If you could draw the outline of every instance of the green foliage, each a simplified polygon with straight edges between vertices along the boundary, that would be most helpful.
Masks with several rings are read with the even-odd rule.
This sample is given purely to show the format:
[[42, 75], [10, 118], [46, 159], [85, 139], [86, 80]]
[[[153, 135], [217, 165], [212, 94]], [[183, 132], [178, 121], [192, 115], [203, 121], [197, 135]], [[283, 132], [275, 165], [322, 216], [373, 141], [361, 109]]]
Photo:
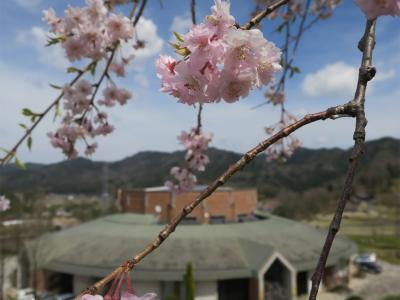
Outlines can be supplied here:
[[348, 300], [362, 300], [364, 299], [359, 296], [354, 295], [352, 296], [351, 296], [345, 299]]
[[187, 266], [185, 276], [184, 274], [185, 290], [186, 295], [185, 300], [194, 300], [195, 298], [195, 281], [194, 277], [191, 263], [190, 262]]
[[27, 146], [30, 151], [32, 147], [32, 144], [33, 140], [31, 136], [30, 135], [27, 139]]
[[82, 73], [82, 71], [77, 68], [73, 67], [68, 67], [67, 69], [67, 73]]
[[25, 108], [23, 109], [22, 110], [22, 114], [25, 116], [29, 116], [27, 117], [35, 115], [30, 109], [26, 108]]
[[47, 42], [46, 47], [54, 45], [59, 43], [65, 41], [65, 37], [63, 36], [58, 36], [56, 37], [48, 37]]
[[388, 295], [390, 296], [386, 296], [380, 300], [400, 300], [400, 295]]
[[[342, 186], [348, 163], [350, 152], [346, 150], [336, 149], [322, 149], [316, 150], [300, 149], [283, 165], [265, 162], [265, 156], [260, 156], [230, 179], [228, 185], [236, 187], [257, 187], [260, 200], [274, 198], [283, 199], [282, 215], [297, 218], [308, 218], [311, 213], [326, 209], [336, 200]], [[122, 160], [108, 163], [96, 162], [81, 158], [49, 165], [37, 164], [27, 164], [28, 171], [22, 172], [11, 166], [6, 166], [0, 169], [0, 181], [3, 189], [10, 191], [21, 191], [42, 187], [53, 193], [98, 194], [102, 192], [102, 171], [105, 165], [109, 168], [109, 185], [111, 194], [118, 188], [136, 188], [160, 185], [168, 179], [171, 167], [179, 164], [184, 156], [184, 152], [180, 151], [169, 153], [148, 151], [138, 153]], [[400, 162], [398, 158], [399, 140], [387, 138], [366, 143], [366, 150], [356, 178], [354, 192], [365, 191], [374, 196], [386, 189], [390, 192], [390, 188], [400, 177]], [[205, 172], [199, 173], [199, 184], [206, 184], [212, 181], [240, 158], [241, 154], [212, 148], [207, 151], [211, 161]], [[311, 201], [312, 197], [317, 197], [318, 201]], [[303, 207], [302, 200], [306, 203]]]
[[49, 85], [53, 88], [56, 89], [61, 90], [62, 88], [63, 87], [53, 84], [50, 83]]
[[354, 235], [350, 237], [359, 244], [362, 248], [366, 248], [370, 247], [382, 249], [400, 249], [400, 239], [398, 236], [382, 235], [367, 235], [369, 236], [361, 235]]
[[26, 166], [24, 162], [23, 162], [19, 159], [16, 157], [15, 158], [15, 163], [18, 168], [22, 170], [26, 170]]
[[381, 259], [394, 264], [400, 264], [400, 239], [398, 235], [351, 235], [350, 238], [354, 240], [358, 245], [361, 252], [375, 252], [378, 256]]

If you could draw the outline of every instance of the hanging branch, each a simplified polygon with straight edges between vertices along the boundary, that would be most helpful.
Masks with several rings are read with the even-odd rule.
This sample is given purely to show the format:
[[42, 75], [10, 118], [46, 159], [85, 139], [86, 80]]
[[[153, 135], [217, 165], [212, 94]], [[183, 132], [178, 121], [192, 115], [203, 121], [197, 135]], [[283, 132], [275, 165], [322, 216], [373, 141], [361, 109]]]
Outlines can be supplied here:
[[253, 160], [258, 155], [263, 152], [269, 147], [281, 139], [286, 137], [303, 126], [317, 121], [329, 119], [334, 119], [338, 116], [354, 117], [354, 104], [351, 102], [345, 104], [330, 108], [324, 111], [308, 115], [281, 130], [269, 138], [261, 142], [255, 147], [251, 149], [212, 183], [206, 188], [190, 203], [183, 208], [180, 214], [168, 223], [159, 233], [156, 239], [145, 247], [142, 251], [135, 255], [132, 259], [128, 260], [105, 277], [80, 294], [76, 299], [86, 293], [95, 294], [102, 287], [109, 282], [116, 276], [123, 272], [130, 270], [147, 256], [159, 247], [175, 230], [179, 223], [197, 207], [201, 202], [207, 198], [219, 187], [223, 185], [237, 172], [243, 168]]
[[[7, 151], [3, 158], [0, 158], [0, 166], [3, 166], [9, 163], [15, 156], [19, 148], [24, 141], [29, 138], [34, 130], [48, 114], [52, 109], [58, 106], [60, 102], [64, 95], [64, 91], [62, 91], [49, 106], [41, 113], [36, 113], [34, 114], [37, 118], [30, 127], [26, 129], [24, 134], [11, 149]], [[99, 88], [105, 77], [109, 77], [108, 74], [108, 70], [113, 59], [116, 51], [120, 43], [116, 43], [110, 50], [110, 55], [106, 62], [106, 66], [99, 80], [95, 85], [95, 90], [91, 98], [90, 104], [95, 108], [94, 99], [97, 93]], [[82, 70], [77, 70], [77, 74], [69, 84], [72, 87], [86, 72], [91, 71], [97, 65], [98, 61], [94, 60], [86, 67]], [[136, 16], [133, 21], [133, 26], [136, 26], [143, 12], [147, 2], [147, 0], [143, 0]], [[129, 15], [129, 18], [132, 19], [135, 11], [138, 4], [138, 0], [135, 0]], [[86, 110], [83, 114], [81, 120], [83, 121], [84, 117], [88, 111]]]
[[247, 30], [248, 30], [257, 25], [269, 14], [277, 9], [282, 6], [288, 3], [291, 0], [278, 0], [267, 7], [266, 8], [266, 9], [258, 14], [247, 23], [241, 27], [242, 29]]
[[147, 0], [142, 0], [142, 2], [138, 12], [133, 22], [133, 26], [135, 27], [139, 21], [144, 11], [144, 9], [147, 3]]
[[341, 197], [337, 204], [336, 210], [333, 218], [330, 224], [329, 230], [323, 247], [320, 256], [316, 269], [312, 277], [312, 288], [310, 294], [309, 300], [315, 300], [318, 293], [319, 286], [323, 276], [326, 263], [333, 243], [336, 235], [339, 230], [344, 209], [352, 191], [352, 187], [355, 173], [360, 156], [364, 153], [365, 129], [367, 122], [364, 107], [367, 84], [374, 76], [376, 71], [372, 64], [372, 56], [375, 43], [375, 33], [376, 19], [367, 21], [364, 35], [359, 44], [359, 48], [363, 53], [361, 66], [359, 72], [357, 87], [354, 99], [352, 101], [356, 118], [356, 124], [353, 138], [355, 142], [349, 161], [350, 161]]
[[[316, 22], [320, 20], [320, 15], [316, 16], [314, 20], [307, 24], [306, 23], [309, 14], [309, 10], [311, 5], [311, 0], [307, 0], [305, 5], [304, 12], [301, 17], [298, 29], [295, 35], [291, 35], [291, 20], [285, 21], [282, 25], [285, 29], [285, 41], [282, 50], [284, 54], [284, 68], [274, 92], [272, 98], [276, 97], [279, 91], [284, 91], [285, 87], [285, 83], [288, 75], [288, 71], [293, 69], [293, 65], [299, 45], [305, 31], [313, 26]], [[251, 109], [256, 109], [269, 103], [270, 102], [264, 102], [257, 105]], [[294, 43], [292, 50], [290, 52], [290, 45], [293, 39]], [[285, 110], [284, 103], [280, 103], [281, 107], [283, 111]], [[288, 12], [290, 11], [290, 7], [288, 7]], [[293, 75], [291, 73], [290, 77]]]
[[[50, 111], [59, 104], [60, 100], [64, 97], [64, 91], [62, 91], [55, 99], [43, 112], [39, 114], [34, 114], [39, 117], [25, 132], [24, 134], [17, 142], [9, 152], [8, 150], [4, 157], [0, 159], [0, 166], [3, 166], [7, 164], [12, 160], [21, 144], [30, 136], [33, 131]], [[87, 66], [84, 70], [79, 71], [72, 81], [70, 81], [69, 85], [73, 86], [83, 75], [83, 74], [90, 70], [92, 65], [96, 64], [96, 62], [93, 62]]]
[[[201, 103], [199, 103], [198, 111], [197, 116], [197, 125], [196, 130], [198, 134], [200, 134], [202, 125], [202, 114], [203, 104]], [[192, 24], [195, 25], [196, 25], [196, 0], [191, 0], [191, 12]]]
[[192, 0], [191, 3], [191, 13], [192, 23], [194, 26], [197, 22], [196, 21], [196, 0]]

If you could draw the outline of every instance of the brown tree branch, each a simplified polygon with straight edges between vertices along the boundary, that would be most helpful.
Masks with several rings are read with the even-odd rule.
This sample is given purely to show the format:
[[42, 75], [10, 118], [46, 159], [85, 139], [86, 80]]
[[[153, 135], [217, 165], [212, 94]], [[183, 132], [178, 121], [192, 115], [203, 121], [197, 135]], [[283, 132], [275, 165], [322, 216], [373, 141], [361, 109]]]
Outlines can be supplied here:
[[291, 0], [278, 0], [276, 1], [267, 7], [266, 7], [264, 11], [261, 12], [251, 19], [251, 20], [241, 27], [242, 29], [247, 30], [248, 30], [260, 23], [262, 19], [264, 19], [266, 16], [280, 7], [288, 3]]
[[337, 115], [341, 115], [354, 116], [354, 103], [348, 103], [346, 104], [332, 107], [324, 111], [308, 115], [281, 130], [274, 135], [260, 143], [255, 147], [246, 152], [236, 163], [232, 165], [220, 176], [197, 196], [196, 199], [184, 207], [179, 215], [169, 222], [159, 233], [156, 239], [145, 247], [142, 251], [135, 255], [132, 259], [128, 260], [105, 277], [83, 292], [76, 299], [84, 294], [89, 293], [94, 294], [102, 287], [109, 282], [116, 276], [122, 272], [130, 270], [147, 256], [159, 247], [175, 230], [179, 223], [197, 207], [201, 202], [212, 194], [216, 189], [224, 184], [237, 172], [243, 168], [248, 164], [259, 154], [265, 151], [268, 147], [302, 127], [310, 123], [335, 117]]
[[[3, 166], [7, 164], [12, 160], [21, 144], [31, 135], [33, 131], [50, 111], [60, 102], [64, 95], [64, 91], [63, 90], [52, 103], [41, 113], [37, 114], [38, 118], [25, 132], [25, 133], [17, 142], [12, 148], [12, 149], [7, 152], [3, 158], [0, 158], [0, 166]], [[106, 63], [106, 66], [98, 82], [95, 86], [95, 90], [91, 98], [91, 104], [94, 105], [94, 99], [101, 84], [104, 79], [108, 74], [108, 70], [115, 54], [118, 44], [113, 47], [109, 58]], [[97, 61], [92, 61], [83, 71], [79, 71], [75, 78], [68, 84], [72, 86], [82, 77], [82, 75], [90, 69], [92, 65], [97, 63]], [[143, 12], [147, 2], [147, 0], [142, 0], [142, 2], [138, 12], [133, 22], [133, 26], [136, 26]], [[130, 15], [129, 14], [130, 19], [133, 19], [133, 14], [137, 6], [138, 0], [133, 3]], [[86, 112], [85, 112], [81, 119], [85, 116]]]
[[194, 26], [197, 22], [196, 21], [196, 0], [191, 0], [191, 13], [192, 23]]
[[133, 22], [133, 26], [135, 27], [139, 21], [144, 11], [144, 9], [147, 3], [147, 0], [142, 0], [142, 2], [138, 12]]
[[[4, 157], [0, 159], [0, 166], [6, 165], [7, 164], [12, 160], [21, 144], [31, 135], [33, 131], [39, 124], [43, 119], [59, 102], [63, 97], [64, 95], [64, 91], [62, 91], [55, 99], [42, 113], [38, 114], [38, 118], [31, 126], [31, 127], [26, 130], [25, 133], [17, 142], [12, 148], [12, 149], [8, 151]], [[70, 81], [69, 85], [72, 85], [78, 81], [82, 76], [90, 67], [93, 63], [90, 63], [83, 71], [79, 71], [77, 75]]]
[[199, 103], [199, 106], [197, 116], [197, 130], [198, 134], [200, 133], [202, 126], [202, 116], [203, 104], [201, 103]]
[[375, 43], [375, 30], [376, 20], [368, 20], [366, 26], [364, 35], [359, 44], [360, 51], [363, 51], [361, 66], [359, 70], [358, 82], [353, 103], [354, 112], [356, 117], [356, 124], [353, 138], [355, 142], [350, 158], [350, 162], [348, 168], [345, 182], [341, 197], [337, 204], [336, 210], [328, 231], [324, 245], [321, 251], [320, 257], [315, 271], [312, 277], [312, 288], [310, 293], [309, 300], [315, 300], [317, 296], [319, 287], [323, 276], [328, 256], [336, 235], [339, 230], [343, 213], [347, 202], [351, 194], [354, 177], [359, 158], [363, 154], [365, 137], [365, 129], [367, 122], [365, 115], [364, 107], [367, 84], [374, 76], [376, 71], [372, 64], [372, 55]]

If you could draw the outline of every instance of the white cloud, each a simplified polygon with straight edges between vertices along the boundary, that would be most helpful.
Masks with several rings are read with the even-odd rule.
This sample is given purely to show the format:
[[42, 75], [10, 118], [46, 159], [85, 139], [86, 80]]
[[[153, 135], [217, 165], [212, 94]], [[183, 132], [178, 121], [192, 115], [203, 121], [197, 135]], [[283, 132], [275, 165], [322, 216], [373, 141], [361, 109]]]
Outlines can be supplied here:
[[48, 32], [41, 27], [34, 26], [30, 30], [18, 32], [16, 37], [17, 41], [28, 46], [33, 48], [38, 54], [38, 59], [42, 64], [64, 70], [69, 64], [67, 59], [65, 58], [64, 51], [59, 45], [55, 45], [48, 47], [46, 47]]
[[301, 87], [305, 95], [313, 97], [325, 96], [326, 97], [333, 97], [348, 98], [353, 94], [357, 81], [358, 69], [343, 62], [337, 62], [325, 66], [316, 72], [306, 75]]
[[138, 83], [141, 87], [146, 88], [148, 88], [150, 84], [149, 85], [149, 81], [145, 74], [141, 73], [143, 72], [138, 72], [134, 77], [136, 83]]
[[191, 27], [192, 25], [192, 21], [188, 13], [184, 15], [180, 16], [175, 16], [170, 27], [170, 31], [173, 32], [177, 32], [181, 34], [183, 34], [187, 32]]
[[[314, 73], [306, 75], [301, 86], [303, 93], [308, 96], [315, 97], [335, 97], [343, 99], [350, 98], [354, 94], [357, 83], [358, 73], [358, 68], [339, 61], [335, 63], [326, 65]], [[371, 83], [370, 88], [373, 88], [378, 83], [387, 81], [394, 78], [396, 74], [395, 69], [384, 70], [384, 67], [380, 67], [375, 78]]]
[[[6, 148], [10, 148], [23, 133], [23, 131], [18, 125], [18, 123], [30, 124], [29, 119], [21, 115], [22, 108], [29, 108], [35, 112], [41, 112], [55, 97], [59, 92], [49, 87], [48, 81], [60, 82], [60, 78], [54, 78], [54, 76], [46, 75], [30, 70], [18, 70], [10, 65], [0, 61], [0, 80], [2, 83], [2, 93], [0, 96], [0, 104], [2, 115], [0, 119], [0, 146]], [[33, 134], [33, 151], [29, 152], [23, 144], [21, 150], [18, 154], [19, 158], [25, 161], [37, 160], [42, 161], [50, 160], [52, 161], [61, 159], [62, 155], [56, 151], [52, 150], [47, 138], [46, 133], [52, 130], [55, 126], [52, 122], [52, 116], [44, 120], [37, 128]]]
[[134, 41], [132, 41], [123, 44], [122, 49], [123, 55], [127, 56], [133, 53], [135, 57], [131, 64], [134, 69], [142, 68], [144, 63], [149, 59], [153, 57], [161, 51], [163, 46], [163, 42], [162, 38], [158, 35], [157, 28], [156, 24], [152, 20], [142, 17], [139, 21], [137, 27], [137, 32], [138, 38], [145, 41], [145, 47], [137, 50], [133, 49]]
[[30, 10], [35, 8], [43, 1], [41, 0], [15, 0], [16, 3], [20, 6], [26, 9], [28, 9]]
[[377, 75], [375, 77], [372, 82], [372, 83], [377, 82], [381, 82], [389, 80], [394, 78], [396, 74], [396, 70], [395, 69], [391, 69], [387, 71], [382, 71], [378, 69]]
[[[40, 27], [35, 26], [28, 30], [18, 32], [16, 39], [19, 42], [33, 48], [38, 54], [38, 59], [42, 64], [64, 70], [69, 66], [69, 63], [65, 56], [64, 50], [59, 45], [55, 45], [48, 47], [46, 47], [48, 32]], [[134, 40], [124, 44], [123, 45], [123, 50], [124, 56], [129, 56], [130, 54], [134, 54], [135, 58], [132, 62], [131, 69], [142, 69], [145, 62], [160, 52], [163, 46], [163, 41], [158, 34], [156, 25], [152, 20], [142, 17], [139, 22], [137, 27], [138, 34], [138, 38], [145, 40], [146, 43], [145, 48], [137, 50], [133, 49]]]

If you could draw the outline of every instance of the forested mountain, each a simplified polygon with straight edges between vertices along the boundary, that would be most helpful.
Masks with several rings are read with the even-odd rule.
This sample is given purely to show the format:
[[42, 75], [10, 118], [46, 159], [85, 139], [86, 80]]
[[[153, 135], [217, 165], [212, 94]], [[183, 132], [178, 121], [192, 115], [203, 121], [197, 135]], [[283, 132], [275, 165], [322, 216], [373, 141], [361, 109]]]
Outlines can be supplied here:
[[[97, 194], [102, 191], [104, 182], [107, 181], [111, 194], [119, 187], [141, 187], [162, 185], [167, 178], [171, 167], [182, 163], [184, 152], [169, 153], [149, 151], [145, 151], [115, 162], [100, 162], [82, 158], [53, 164], [27, 164], [27, 170], [23, 171], [12, 165], [0, 168], [0, 191], [11, 192], [19, 192], [38, 189], [56, 193], [74, 193]], [[342, 183], [347, 168], [350, 151], [337, 148], [329, 149], [311, 149], [301, 148], [285, 163], [267, 163], [264, 155], [258, 157], [230, 180], [229, 185], [240, 187], [258, 187], [260, 198], [273, 197], [283, 192], [303, 193], [312, 189], [338, 190]], [[356, 188], [372, 193], [383, 191], [391, 186], [392, 182], [400, 177], [400, 140], [391, 138], [383, 138], [378, 140], [367, 142], [365, 154], [362, 159], [356, 181]], [[231, 164], [240, 158], [241, 154], [213, 148], [207, 151], [211, 161], [206, 171], [199, 176], [199, 183], [204, 184], [209, 183], [224, 171]]]

